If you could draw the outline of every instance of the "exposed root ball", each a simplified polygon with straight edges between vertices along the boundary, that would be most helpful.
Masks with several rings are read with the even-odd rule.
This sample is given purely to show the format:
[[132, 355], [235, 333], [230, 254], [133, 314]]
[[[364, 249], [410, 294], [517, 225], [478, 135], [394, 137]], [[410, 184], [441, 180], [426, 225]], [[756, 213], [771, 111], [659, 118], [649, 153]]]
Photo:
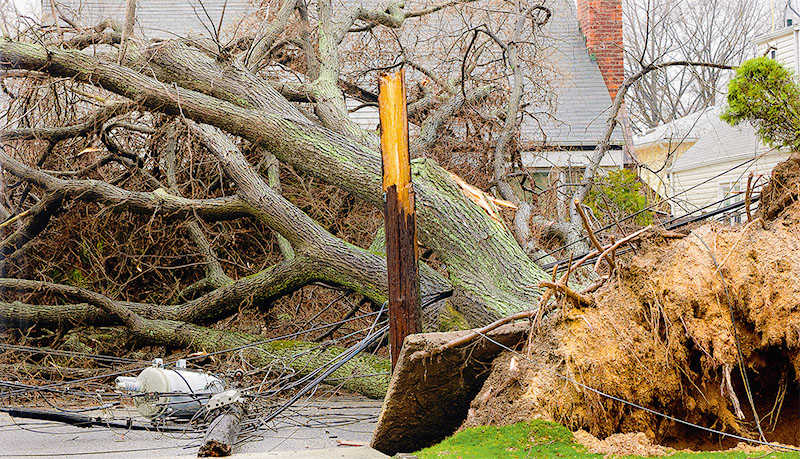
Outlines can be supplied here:
[[761, 193], [761, 203], [759, 213], [766, 219], [773, 219], [787, 207], [792, 203], [796, 202], [800, 196], [800, 153], [793, 153], [789, 159], [779, 164], [773, 169], [769, 183], [767, 185]]
[[[575, 430], [582, 428], [601, 438], [619, 432], [644, 432], [651, 439], [678, 447], [720, 447], [719, 439], [591, 392], [582, 385], [688, 421], [742, 435], [757, 435], [752, 408], [742, 376], [737, 349], [737, 333], [754, 404], [767, 439], [797, 445], [800, 441], [798, 429], [798, 375], [800, 360], [800, 204], [794, 204], [773, 221], [736, 227], [708, 223], [681, 240], [650, 239], [594, 297], [597, 308], [572, 309], [550, 319], [527, 351], [535, 364], [507, 353], [495, 360], [492, 372], [472, 406], [464, 426], [511, 423], [536, 417], [561, 422]], [[731, 313], [735, 316], [736, 335], [732, 326]]]

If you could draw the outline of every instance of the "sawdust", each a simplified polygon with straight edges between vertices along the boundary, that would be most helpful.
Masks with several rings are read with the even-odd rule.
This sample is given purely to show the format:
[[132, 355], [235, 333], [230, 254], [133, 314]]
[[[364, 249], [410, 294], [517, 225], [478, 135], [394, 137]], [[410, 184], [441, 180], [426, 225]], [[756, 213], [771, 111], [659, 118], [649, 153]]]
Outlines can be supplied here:
[[601, 440], [582, 429], [573, 433], [573, 439], [578, 443], [586, 447], [589, 453], [598, 454], [602, 454], [608, 456], [623, 456], [627, 455], [648, 456], [664, 456], [673, 454], [675, 450], [656, 445], [651, 442], [644, 433], [637, 433], [615, 434]]
[[[755, 407], [768, 440], [800, 445], [799, 416], [794, 408], [800, 404], [798, 377], [800, 373], [800, 203], [795, 202], [800, 191], [800, 155], [795, 155], [775, 171], [781, 182], [765, 189], [765, 219], [774, 213], [774, 219], [733, 227], [712, 222], [695, 229], [682, 239], [664, 239], [654, 236], [641, 243], [637, 253], [621, 263], [617, 274], [592, 296], [596, 306], [584, 308], [567, 307], [547, 318], [527, 352], [534, 364], [507, 351], [495, 360], [490, 374], [473, 403], [463, 427], [487, 424], [507, 424], [539, 417], [561, 423], [574, 430], [584, 429], [601, 438], [620, 432], [642, 432], [648, 439], [679, 448], [719, 449], [736, 445], [734, 441], [699, 435], [685, 426], [603, 396], [598, 391], [695, 423], [740, 435], [759, 435], [738, 361], [737, 336]], [[788, 205], [775, 213], [778, 204]]]

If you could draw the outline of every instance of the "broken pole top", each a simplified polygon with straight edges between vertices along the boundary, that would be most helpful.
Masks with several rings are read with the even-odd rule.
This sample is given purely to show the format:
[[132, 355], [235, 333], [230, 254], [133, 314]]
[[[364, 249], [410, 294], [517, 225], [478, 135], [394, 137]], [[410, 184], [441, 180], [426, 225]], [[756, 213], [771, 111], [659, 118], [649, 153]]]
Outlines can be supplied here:
[[383, 188], [385, 195], [385, 222], [389, 301], [390, 343], [392, 367], [396, 365], [405, 336], [421, 332], [421, 315], [417, 255], [416, 224], [414, 206], [414, 193], [411, 181], [410, 159], [408, 144], [408, 127], [404, 70], [400, 70], [380, 75], [378, 97], [381, 132], [381, 146], [383, 169]]

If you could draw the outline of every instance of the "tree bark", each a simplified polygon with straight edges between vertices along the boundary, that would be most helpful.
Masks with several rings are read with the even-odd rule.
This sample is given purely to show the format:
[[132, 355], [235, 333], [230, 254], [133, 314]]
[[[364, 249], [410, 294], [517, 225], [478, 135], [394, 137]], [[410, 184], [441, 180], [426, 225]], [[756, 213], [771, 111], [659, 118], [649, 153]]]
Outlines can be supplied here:
[[[140, 315], [126, 303], [115, 301], [97, 293], [75, 287], [36, 281], [17, 279], [0, 279], [0, 289], [39, 290], [80, 300], [97, 307], [124, 323], [127, 328], [140, 343], [146, 345], [158, 345], [207, 352], [229, 351], [235, 349], [255, 367], [266, 367], [277, 362], [289, 368], [299, 376], [307, 375], [319, 367], [332, 361], [347, 350], [338, 346], [326, 346], [298, 340], [264, 340], [263, 336], [204, 327], [180, 321], [149, 319]], [[388, 385], [389, 362], [385, 359], [365, 354], [358, 354], [327, 377], [346, 389], [374, 398], [382, 398]], [[18, 302], [11, 304], [10, 313], [34, 308]], [[15, 318], [9, 313], [8, 317], [12, 324]], [[61, 306], [49, 306], [51, 310]]]
[[[216, 64], [202, 60], [202, 56], [198, 51], [194, 61], [202, 62], [207, 72], [194, 72], [191, 81], [194, 88], [233, 91], [227, 98], [237, 97], [246, 89], [255, 87], [273, 111], [246, 109], [214, 97], [179, 87], [173, 88], [135, 71], [74, 51], [51, 49], [29, 44], [1, 42], [0, 59], [12, 68], [35, 69], [57, 76], [70, 77], [97, 85], [131, 99], [149, 109], [182, 116], [216, 126], [261, 146], [297, 169], [335, 185], [376, 206], [382, 206], [380, 158], [376, 151], [348, 138], [302, 119], [291, 105], [267, 85], [243, 85], [242, 81], [255, 81], [246, 73], [236, 70], [237, 78], [220, 78], [220, 72], [211, 72]], [[459, 290], [453, 300], [470, 324], [481, 324], [535, 306], [542, 292], [534, 286], [549, 276], [530, 260], [508, 231], [465, 197], [459, 188], [434, 161], [417, 160], [411, 168], [417, 188], [418, 220], [420, 241], [439, 255], [449, 271], [450, 282]], [[341, 274], [354, 275], [366, 283], [360, 271], [351, 268], [339, 273], [328, 271], [332, 275], [344, 278]], [[352, 259], [352, 251], [332, 250], [328, 255], [340, 252]], [[179, 62], [172, 72], [181, 70]]]

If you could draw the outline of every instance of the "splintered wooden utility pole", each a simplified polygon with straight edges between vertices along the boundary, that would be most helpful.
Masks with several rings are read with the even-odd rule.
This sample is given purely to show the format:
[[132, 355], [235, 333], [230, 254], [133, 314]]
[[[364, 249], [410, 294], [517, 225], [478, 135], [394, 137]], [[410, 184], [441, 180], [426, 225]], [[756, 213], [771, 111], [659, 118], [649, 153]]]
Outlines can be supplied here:
[[405, 336], [421, 332], [421, 314], [418, 269], [418, 256], [414, 198], [411, 176], [408, 142], [408, 127], [404, 73], [402, 69], [395, 72], [383, 74], [379, 80], [379, 105], [383, 170], [383, 189], [385, 197], [385, 224], [389, 298], [390, 344], [392, 367], [396, 365]]

